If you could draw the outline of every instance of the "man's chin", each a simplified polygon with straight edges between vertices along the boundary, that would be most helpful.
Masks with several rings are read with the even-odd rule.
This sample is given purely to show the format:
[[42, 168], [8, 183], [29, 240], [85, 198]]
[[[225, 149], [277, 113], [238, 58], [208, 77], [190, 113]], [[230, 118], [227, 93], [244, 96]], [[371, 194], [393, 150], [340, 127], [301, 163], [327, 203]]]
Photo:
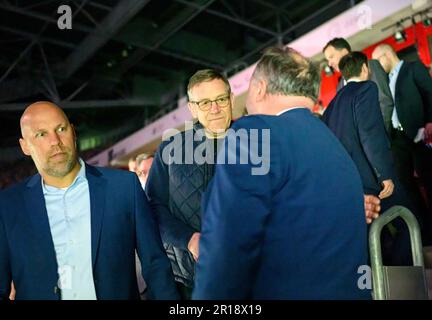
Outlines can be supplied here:
[[207, 130], [213, 133], [217, 134], [224, 133], [228, 128], [228, 126], [225, 119], [220, 121], [211, 124], [211, 125], [207, 127]]
[[209, 128], [207, 129], [208, 133], [209, 133], [216, 136], [225, 134], [227, 130], [228, 129], [223, 127], [221, 128]]
[[66, 176], [70, 171], [63, 169], [61, 169], [49, 168], [44, 171], [49, 175], [49, 176], [58, 178], [62, 178]]
[[63, 177], [70, 173], [73, 169], [75, 164], [71, 164], [70, 159], [64, 159], [66, 160], [57, 161], [53, 163], [50, 163], [50, 165], [44, 171], [51, 176], [58, 177]]

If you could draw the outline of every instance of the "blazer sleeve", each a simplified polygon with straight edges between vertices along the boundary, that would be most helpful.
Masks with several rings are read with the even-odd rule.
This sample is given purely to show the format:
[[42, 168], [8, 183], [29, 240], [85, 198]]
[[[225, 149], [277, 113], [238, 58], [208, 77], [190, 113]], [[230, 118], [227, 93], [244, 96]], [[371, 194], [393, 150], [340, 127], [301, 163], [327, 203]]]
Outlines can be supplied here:
[[361, 144], [366, 156], [374, 171], [377, 179], [380, 183], [385, 180], [393, 178], [393, 172], [392, 168], [393, 164], [389, 141], [385, 130], [383, 118], [380, 110], [378, 96], [378, 90], [376, 84], [372, 82], [368, 82], [356, 98], [354, 109], [356, 123]]
[[168, 165], [163, 162], [162, 156], [163, 148], [167, 145], [162, 142], [155, 156], [149, 175], [146, 185], [146, 191], [150, 205], [155, 213], [158, 221], [162, 239], [164, 243], [186, 250], [190, 239], [195, 231], [195, 230], [179, 219], [172, 214], [169, 208], [169, 178]]
[[135, 205], [135, 217], [136, 249], [141, 263], [142, 271], [142, 275], [146, 282], [149, 292], [149, 299], [168, 300], [180, 299], [177, 291], [172, 272], [170, 263], [163, 247], [158, 228], [154, 215], [149, 205], [146, 197], [137, 177], [134, 177]]
[[426, 121], [427, 122], [432, 122], [432, 79], [428, 71], [424, 65], [420, 62], [415, 62], [417, 63], [413, 63], [413, 70], [414, 80], [418, 88], [422, 98]]
[[[257, 175], [251, 174], [252, 165], [250, 160], [247, 164], [231, 164], [226, 160], [233, 154], [238, 156], [241, 150], [248, 150], [248, 142], [237, 138], [236, 146], [232, 149], [232, 144], [227, 142], [234, 133], [230, 130], [224, 142], [223, 153], [219, 153], [215, 175], [204, 196], [202, 231], [200, 242], [200, 255], [196, 269], [195, 288], [193, 294], [193, 299], [247, 299], [251, 294], [253, 274], [258, 266], [262, 248], [261, 243], [267, 219], [270, 211], [272, 191], [271, 184], [271, 174]], [[236, 130], [238, 124], [243, 123], [243, 128], [249, 123], [253, 123], [252, 119], [240, 119], [232, 128]]]
[[378, 86], [378, 90], [379, 102], [381, 111], [387, 131], [390, 132], [391, 128], [391, 119], [394, 106], [394, 102], [389, 85], [388, 76], [385, 71], [377, 60], [369, 60], [368, 64], [371, 71], [371, 80]]
[[[11, 271], [9, 254], [9, 250], [7, 242], [6, 230], [2, 216], [1, 208], [0, 210], [0, 300], [8, 300], [11, 289], [11, 282], [12, 280], [11, 275]], [[1, 201], [1, 195], [0, 198]]]

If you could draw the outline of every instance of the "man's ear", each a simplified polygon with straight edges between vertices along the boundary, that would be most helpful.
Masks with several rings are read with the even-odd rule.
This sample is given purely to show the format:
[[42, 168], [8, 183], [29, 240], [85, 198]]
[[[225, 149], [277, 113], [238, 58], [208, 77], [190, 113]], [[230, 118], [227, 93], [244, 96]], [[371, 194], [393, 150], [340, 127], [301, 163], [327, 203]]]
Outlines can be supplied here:
[[22, 151], [26, 156], [30, 156], [30, 151], [26, 141], [22, 138], [19, 139], [20, 146], [22, 150]]
[[234, 94], [231, 92], [230, 95], [230, 99], [231, 111], [231, 115], [232, 113], [234, 108], [235, 98]]
[[193, 117], [193, 118], [197, 119], [198, 117], [198, 115], [196, 109], [197, 106], [195, 104], [188, 102], [188, 107]]
[[267, 82], [261, 79], [257, 79], [255, 83], [256, 87], [256, 101], [261, 101], [265, 99], [267, 88]]
[[365, 62], [362, 66], [362, 72], [369, 75], [370, 77], [371, 73], [370, 71], [372, 70], [369, 69], [367, 64]]

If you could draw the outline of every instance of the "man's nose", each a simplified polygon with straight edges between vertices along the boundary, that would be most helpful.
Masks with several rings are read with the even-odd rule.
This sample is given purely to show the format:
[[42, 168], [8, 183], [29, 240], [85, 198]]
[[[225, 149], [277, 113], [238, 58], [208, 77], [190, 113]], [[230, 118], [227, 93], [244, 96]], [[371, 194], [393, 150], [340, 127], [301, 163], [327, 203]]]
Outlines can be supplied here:
[[53, 145], [57, 145], [61, 144], [61, 140], [58, 134], [56, 133], [58, 132], [55, 132], [50, 135], [50, 144]]
[[210, 112], [213, 113], [219, 113], [221, 109], [219, 105], [214, 101], [212, 101], [211, 104]]

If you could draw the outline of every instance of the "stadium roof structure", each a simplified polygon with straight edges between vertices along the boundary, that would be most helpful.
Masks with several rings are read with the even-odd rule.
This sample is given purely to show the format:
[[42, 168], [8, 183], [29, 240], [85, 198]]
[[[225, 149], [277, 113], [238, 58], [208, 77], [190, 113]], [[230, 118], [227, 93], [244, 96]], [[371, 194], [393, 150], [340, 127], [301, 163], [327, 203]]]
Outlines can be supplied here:
[[[185, 95], [187, 80], [197, 69], [214, 68], [230, 77], [257, 61], [263, 49], [271, 45], [289, 43], [325, 22], [361, 2], [357, 0], [235, 0], [63, 0], [59, 1], [47, 0], [36, 1], [0, 0], [0, 155], [14, 155], [18, 149], [19, 127], [19, 116], [29, 103], [41, 100], [51, 100], [63, 107], [77, 128], [80, 148], [86, 150], [105, 148], [175, 108], [179, 99]], [[65, 11], [59, 11], [60, 5], [67, 5], [71, 10], [71, 29], [59, 29], [59, 22]]]

